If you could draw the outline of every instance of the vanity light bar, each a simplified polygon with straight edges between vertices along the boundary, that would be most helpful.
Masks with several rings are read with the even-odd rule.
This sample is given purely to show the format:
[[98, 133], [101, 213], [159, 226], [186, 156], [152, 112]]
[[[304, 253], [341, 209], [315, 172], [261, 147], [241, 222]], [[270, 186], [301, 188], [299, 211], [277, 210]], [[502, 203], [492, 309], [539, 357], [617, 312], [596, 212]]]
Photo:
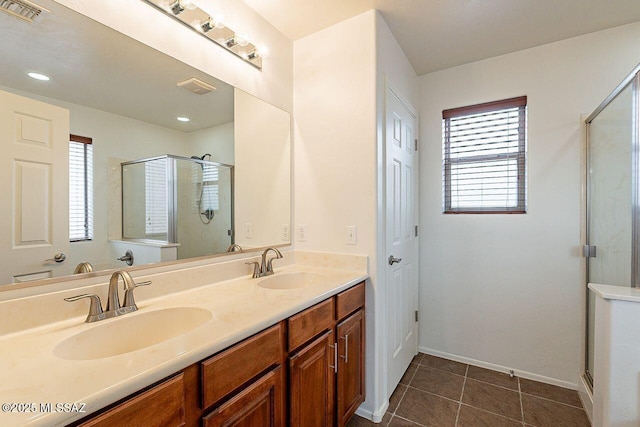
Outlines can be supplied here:
[[192, 30], [212, 41], [219, 46], [232, 53], [259, 69], [262, 70], [262, 55], [256, 46], [248, 41], [246, 36], [241, 33], [237, 33], [225, 26], [219, 18], [215, 18], [210, 14], [196, 6], [192, 0], [141, 0], [153, 6], [167, 15], [187, 26]]
[[27, 0], [0, 0], [0, 10], [1, 10], [11, 15], [29, 22], [35, 22], [43, 12], [49, 12], [48, 10], [37, 5]]

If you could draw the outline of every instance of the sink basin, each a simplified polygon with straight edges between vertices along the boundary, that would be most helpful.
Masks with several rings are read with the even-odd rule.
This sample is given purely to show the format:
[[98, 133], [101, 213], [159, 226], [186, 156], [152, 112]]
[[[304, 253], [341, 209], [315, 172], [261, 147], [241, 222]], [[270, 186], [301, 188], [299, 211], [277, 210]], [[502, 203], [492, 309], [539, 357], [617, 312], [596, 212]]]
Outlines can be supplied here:
[[319, 274], [303, 272], [293, 272], [289, 273], [277, 274], [258, 281], [258, 286], [269, 289], [293, 289], [302, 288], [319, 284], [326, 279], [325, 276]]
[[53, 350], [54, 355], [60, 358], [70, 360], [86, 360], [97, 359], [119, 355], [148, 347], [168, 340], [190, 331], [212, 319], [212, 314], [207, 310], [195, 307], [176, 307], [125, 315], [106, 322], [74, 335], [59, 343]]

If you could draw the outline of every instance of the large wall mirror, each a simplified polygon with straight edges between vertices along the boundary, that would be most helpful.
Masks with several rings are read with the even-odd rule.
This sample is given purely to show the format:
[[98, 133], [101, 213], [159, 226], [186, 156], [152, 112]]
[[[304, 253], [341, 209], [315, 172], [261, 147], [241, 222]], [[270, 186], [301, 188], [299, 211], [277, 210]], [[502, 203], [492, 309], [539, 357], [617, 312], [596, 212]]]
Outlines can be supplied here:
[[[222, 254], [239, 246], [246, 251], [290, 243], [290, 114], [50, 0], [38, 2], [48, 10], [35, 24], [0, 12], [2, 70], [0, 81], [0, 286], [15, 283], [40, 284], [45, 279], [57, 278], [92, 268], [94, 272], [134, 266]], [[49, 77], [48, 81], [34, 79], [27, 74], [36, 72]]]

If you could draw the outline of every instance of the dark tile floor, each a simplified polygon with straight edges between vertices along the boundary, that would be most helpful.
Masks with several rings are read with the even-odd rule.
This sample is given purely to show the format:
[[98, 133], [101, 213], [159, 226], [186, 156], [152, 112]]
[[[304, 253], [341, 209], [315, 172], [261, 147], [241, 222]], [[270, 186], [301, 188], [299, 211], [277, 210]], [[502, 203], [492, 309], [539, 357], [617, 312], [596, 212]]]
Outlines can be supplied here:
[[387, 426], [392, 427], [418, 426], [451, 427], [521, 427], [525, 426], [546, 427], [590, 427], [589, 422], [576, 391], [516, 377], [512, 378], [506, 374], [420, 353], [413, 360], [390, 399], [390, 404], [381, 424], [376, 424], [355, 415], [347, 427]]

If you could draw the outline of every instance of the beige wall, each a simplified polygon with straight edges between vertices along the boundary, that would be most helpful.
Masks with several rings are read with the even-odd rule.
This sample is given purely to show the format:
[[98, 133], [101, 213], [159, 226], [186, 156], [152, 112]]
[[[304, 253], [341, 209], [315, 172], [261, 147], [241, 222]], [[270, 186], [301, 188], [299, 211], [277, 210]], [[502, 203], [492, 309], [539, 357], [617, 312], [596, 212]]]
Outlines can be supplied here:
[[[234, 164], [234, 123], [233, 122], [193, 132], [187, 134], [187, 141], [192, 151], [189, 156], [194, 155], [201, 156], [205, 154], [211, 154], [210, 161], [232, 165]], [[205, 160], [209, 160], [208, 156]]]
[[[291, 167], [290, 114], [264, 102], [242, 91], [235, 89], [234, 106], [235, 163], [236, 171], [241, 171], [235, 174], [234, 185], [236, 243], [247, 248], [289, 243], [289, 239], [283, 239], [281, 227], [289, 225], [291, 212]], [[247, 227], [251, 228], [251, 233], [247, 233]]]
[[[421, 225], [420, 306], [420, 345], [424, 350], [504, 369], [514, 369], [523, 375], [574, 387], [582, 370], [585, 302], [584, 262], [579, 253], [581, 241], [581, 192], [584, 151], [584, 129], [580, 115], [590, 113], [640, 60], [640, 23], [636, 23], [425, 75], [420, 77], [420, 221]], [[442, 171], [441, 112], [445, 109], [511, 97], [528, 95], [528, 214], [521, 215], [442, 215]]]
[[[386, 390], [384, 338], [384, 276], [379, 268], [379, 259], [384, 259], [383, 219], [379, 213], [382, 208], [383, 163], [384, 111], [385, 85], [388, 79], [409, 103], [417, 102], [417, 79], [408, 61], [379, 14], [372, 10], [294, 42], [294, 223], [293, 234], [296, 249], [362, 254], [368, 255], [370, 279], [367, 285], [367, 350], [366, 367], [367, 399], [358, 412], [362, 415], [379, 419], [383, 414], [390, 391]], [[346, 226], [357, 226], [357, 245], [346, 245]], [[306, 228], [306, 241], [300, 241], [296, 229], [302, 223]]]
[[[294, 45], [294, 201], [294, 241], [297, 249], [368, 255], [371, 279], [367, 285], [367, 316], [369, 320], [375, 310], [370, 302], [375, 301], [376, 209], [376, 100], [375, 13], [371, 11], [296, 41]], [[379, 404], [380, 394], [376, 368], [376, 329], [368, 319], [366, 368], [367, 384], [367, 401], [363, 406], [371, 413]], [[357, 226], [357, 245], [347, 245], [345, 241], [346, 226]], [[306, 242], [299, 241], [296, 230], [299, 223], [306, 226]]]

